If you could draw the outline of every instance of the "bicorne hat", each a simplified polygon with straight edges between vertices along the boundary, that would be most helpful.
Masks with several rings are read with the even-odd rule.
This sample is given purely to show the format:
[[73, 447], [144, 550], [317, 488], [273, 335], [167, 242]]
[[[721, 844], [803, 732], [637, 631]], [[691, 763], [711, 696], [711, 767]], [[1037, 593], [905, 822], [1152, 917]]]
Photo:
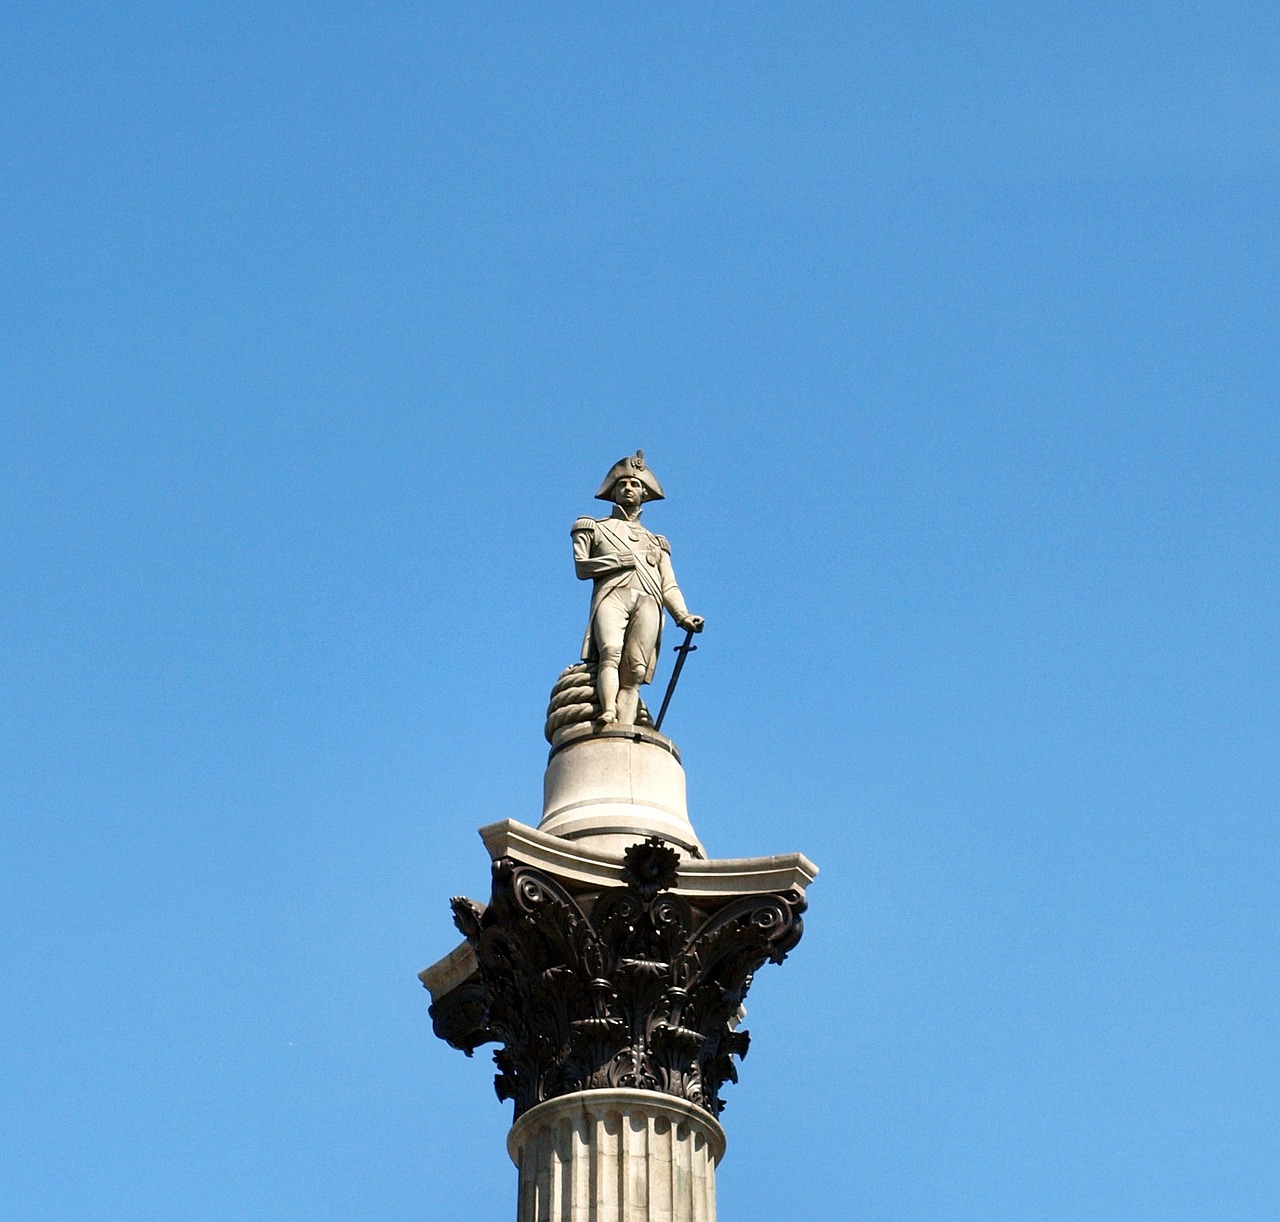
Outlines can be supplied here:
[[665, 499], [665, 495], [660, 484], [645, 462], [643, 450], [637, 450], [636, 454], [619, 460], [609, 471], [594, 498], [612, 502], [614, 485], [621, 479], [632, 477], [639, 479], [645, 490], [644, 501]]

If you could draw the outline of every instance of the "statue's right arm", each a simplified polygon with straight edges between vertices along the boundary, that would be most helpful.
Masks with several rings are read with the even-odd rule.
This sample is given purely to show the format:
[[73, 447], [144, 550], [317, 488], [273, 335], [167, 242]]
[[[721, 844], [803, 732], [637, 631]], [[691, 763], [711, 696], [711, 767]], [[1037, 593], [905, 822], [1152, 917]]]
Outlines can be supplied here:
[[582, 581], [610, 575], [635, 566], [634, 557], [612, 554], [595, 556], [591, 554], [596, 537], [596, 524], [593, 518], [580, 518], [575, 522], [571, 532], [573, 542], [575, 569], [576, 576]]

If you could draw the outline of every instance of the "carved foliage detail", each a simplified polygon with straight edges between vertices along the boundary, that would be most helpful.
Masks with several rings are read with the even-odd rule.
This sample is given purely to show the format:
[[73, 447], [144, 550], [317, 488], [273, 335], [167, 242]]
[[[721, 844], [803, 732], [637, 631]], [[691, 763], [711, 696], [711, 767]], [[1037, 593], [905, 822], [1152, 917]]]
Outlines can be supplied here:
[[705, 917], [674, 890], [676, 854], [656, 838], [629, 851], [625, 873], [629, 885], [600, 892], [587, 912], [552, 876], [504, 858], [493, 863], [493, 896], [486, 910], [462, 898], [453, 901], [456, 924], [475, 949], [480, 972], [431, 1007], [436, 1033], [469, 1055], [482, 1042], [499, 1042], [495, 1085], [500, 1099], [514, 1099], [516, 1115], [547, 1099], [582, 1089], [629, 1086], [668, 1093], [719, 1114], [721, 1085], [738, 1077], [732, 1058], [745, 1056], [750, 1037], [734, 1026], [754, 973], [766, 962], [781, 962], [801, 937], [804, 899], [797, 893], [741, 897]]

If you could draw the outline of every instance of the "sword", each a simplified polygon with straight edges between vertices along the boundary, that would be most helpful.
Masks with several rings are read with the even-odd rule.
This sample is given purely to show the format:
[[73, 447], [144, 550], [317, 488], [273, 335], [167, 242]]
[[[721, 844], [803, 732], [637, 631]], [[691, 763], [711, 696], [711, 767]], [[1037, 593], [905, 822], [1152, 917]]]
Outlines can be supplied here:
[[691, 643], [694, 635], [694, 629], [690, 628], [686, 630], [685, 640], [681, 645], [676, 647], [675, 652], [679, 655], [674, 667], [658, 716], [654, 724], [655, 731], [659, 731], [686, 660], [689, 654], [697, 650], [697, 646]]

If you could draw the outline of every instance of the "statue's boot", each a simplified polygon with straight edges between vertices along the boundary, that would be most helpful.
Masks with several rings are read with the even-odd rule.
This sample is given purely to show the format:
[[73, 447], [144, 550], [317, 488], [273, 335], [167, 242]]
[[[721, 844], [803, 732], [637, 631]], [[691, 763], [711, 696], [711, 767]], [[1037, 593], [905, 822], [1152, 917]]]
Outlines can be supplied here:
[[597, 725], [604, 726], [614, 724], [618, 719], [619, 675], [617, 665], [603, 660], [598, 669], [597, 683], [601, 712], [597, 719]]
[[622, 725], [635, 725], [639, 701], [639, 692], [637, 687], [623, 687], [619, 692], [617, 702], [617, 722]]

